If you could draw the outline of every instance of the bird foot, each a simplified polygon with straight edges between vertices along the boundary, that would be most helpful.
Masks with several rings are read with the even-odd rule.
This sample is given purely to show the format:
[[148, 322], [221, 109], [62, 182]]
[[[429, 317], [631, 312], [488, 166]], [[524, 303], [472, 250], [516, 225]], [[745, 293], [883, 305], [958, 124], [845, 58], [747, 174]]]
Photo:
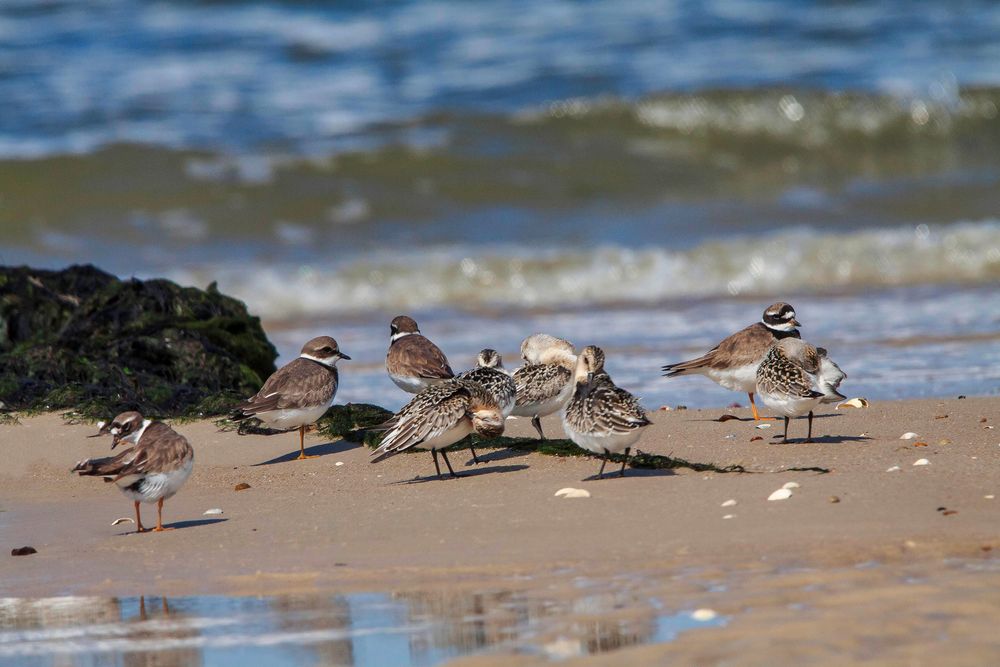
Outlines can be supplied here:
[[176, 528], [172, 527], [168, 527], [158, 526], [156, 528], [152, 529], [152, 532], [163, 532], [173, 530]]
[[294, 460], [304, 460], [318, 458], [321, 456], [319, 455], [307, 455], [303, 453], [299, 453], [301, 454]]

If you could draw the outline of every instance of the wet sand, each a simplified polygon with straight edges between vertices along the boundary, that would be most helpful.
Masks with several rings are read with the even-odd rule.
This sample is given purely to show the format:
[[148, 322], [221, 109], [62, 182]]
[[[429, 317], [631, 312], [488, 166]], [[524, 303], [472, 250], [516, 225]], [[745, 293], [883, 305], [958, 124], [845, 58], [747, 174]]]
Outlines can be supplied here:
[[[872, 634], [871, 653], [890, 663], [931, 655], [973, 663], [1000, 651], [991, 629], [999, 619], [1000, 539], [1000, 491], [1000, 431], [994, 429], [1000, 398], [874, 402], [870, 408], [830, 411], [815, 419], [813, 444], [797, 442], [805, 435], [805, 421], [792, 422], [791, 444], [771, 444], [781, 423], [762, 430], [749, 421], [714, 421], [726, 411], [746, 418], [748, 409], [657, 411], [640, 445], [641, 450], [721, 466], [740, 464], [751, 473], [730, 473], [628, 469], [624, 479], [584, 480], [597, 472], [599, 461], [582, 457], [559, 458], [520, 451], [487, 450], [480, 466], [466, 466], [467, 452], [450, 455], [465, 479], [438, 481], [429, 453], [401, 455], [373, 466], [361, 446], [309, 436], [306, 449], [320, 458], [294, 462], [297, 435], [240, 436], [207, 422], [176, 424], [196, 448], [196, 468], [187, 485], [165, 508], [165, 523], [177, 529], [158, 534], [131, 535], [132, 524], [110, 525], [116, 517], [131, 516], [131, 504], [111, 485], [67, 473], [75, 460], [106, 454], [109, 440], [84, 438], [96, 430], [92, 425], [67, 425], [59, 415], [34, 416], [0, 428], [4, 466], [0, 498], [0, 532], [5, 550], [31, 544], [39, 553], [25, 557], [0, 556], [0, 596], [258, 594], [335, 591], [455, 589], [567, 585], [581, 575], [597, 581], [636, 576], [678, 609], [708, 604], [735, 619], [723, 628], [686, 633], [670, 644], [624, 649], [631, 662], [656, 661], [668, 655], [699, 661], [747, 664], [772, 650], [789, 659], [832, 660], [846, 652], [864, 659], [866, 634]], [[769, 494], [791, 480], [801, 484], [786, 501], [767, 501]], [[591, 498], [556, 499], [555, 491], [566, 486], [588, 489]], [[530, 422], [511, 419], [507, 435], [531, 435]], [[610, 664], [617, 652], [584, 659], [587, 664]], [[155, 507], [144, 507], [144, 522], [155, 523]], [[557, 420], [548, 419], [546, 433], [560, 435]], [[711, 581], [726, 581], [724, 593], [712, 593]], [[960, 639], [962, 651], [939, 652]], [[203, 516], [208, 508], [223, 508], [222, 516]], [[488, 664], [492, 657], [470, 657], [469, 662]], [[909, 430], [919, 438], [899, 440]]]

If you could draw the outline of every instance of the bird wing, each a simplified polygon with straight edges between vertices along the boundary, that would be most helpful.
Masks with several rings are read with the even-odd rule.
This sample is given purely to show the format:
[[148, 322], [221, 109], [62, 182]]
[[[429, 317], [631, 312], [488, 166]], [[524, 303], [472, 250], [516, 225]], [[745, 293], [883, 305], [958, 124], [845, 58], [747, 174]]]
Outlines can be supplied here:
[[378, 448], [371, 453], [373, 463], [395, 454], [406, 450], [442, 434], [457, 424], [467, 413], [471, 396], [469, 388], [457, 383], [445, 383], [429, 387], [420, 393], [405, 406], [390, 421], [392, 425]]
[[309, 359], [297, 358], [271, 375], [257, 394], [238, 406], [235, 418], [243, 418], [270, 411], [306, 405], [313, 406], [332, 401], [338, 385], [338, 374], [336, 368], [330, 368]]

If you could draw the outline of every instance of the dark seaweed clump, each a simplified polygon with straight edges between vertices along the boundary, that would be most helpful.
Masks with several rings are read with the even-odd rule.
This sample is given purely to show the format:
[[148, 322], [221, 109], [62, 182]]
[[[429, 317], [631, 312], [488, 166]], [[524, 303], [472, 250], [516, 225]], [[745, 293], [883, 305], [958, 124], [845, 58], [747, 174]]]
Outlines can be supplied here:
[[249, 315], [244, 303], [220, 293], [213, 283], [205, 290], [179, 286], [167, 280], [121, 280], [90, 265], [55, 271], [0, 266], [0, 400], [8, 410], [68, 409], [87, 417], [103, 418], [131, 408], [152, 416], [192, 416], [227, 413], [237, 401], [254, 394], [275, 367], [276, 350], [266, 338], [258, 318]]

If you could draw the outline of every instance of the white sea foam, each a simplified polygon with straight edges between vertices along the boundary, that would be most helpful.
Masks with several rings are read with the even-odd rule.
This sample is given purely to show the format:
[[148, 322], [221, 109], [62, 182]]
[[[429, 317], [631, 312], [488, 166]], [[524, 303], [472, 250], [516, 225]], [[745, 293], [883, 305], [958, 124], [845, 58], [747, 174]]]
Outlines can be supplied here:
[[828, 234], [792, 229], [754, 237], [710, 242], [685, 251], [655, 247], [633, 248], [606, 245], [591, 249], [506, 246], [483, 249], [442, 246], [378, 251], [344, 260], [303, 265], [217, 262], [174, 270], [169, 277], [181, 283], [203, 285], [216, 279], [223, 290], [245, 300], [254, 312], [271, 319], [440, 307], [472, 308], [489, 306], [556, 307], [589, 304], [647, 303], [679, 298], [832, 292], [896, 286], [947, 284], [985, 285], [1000, 280], [1000, 221], [991, 220], [936, 227], [907, 227]]

